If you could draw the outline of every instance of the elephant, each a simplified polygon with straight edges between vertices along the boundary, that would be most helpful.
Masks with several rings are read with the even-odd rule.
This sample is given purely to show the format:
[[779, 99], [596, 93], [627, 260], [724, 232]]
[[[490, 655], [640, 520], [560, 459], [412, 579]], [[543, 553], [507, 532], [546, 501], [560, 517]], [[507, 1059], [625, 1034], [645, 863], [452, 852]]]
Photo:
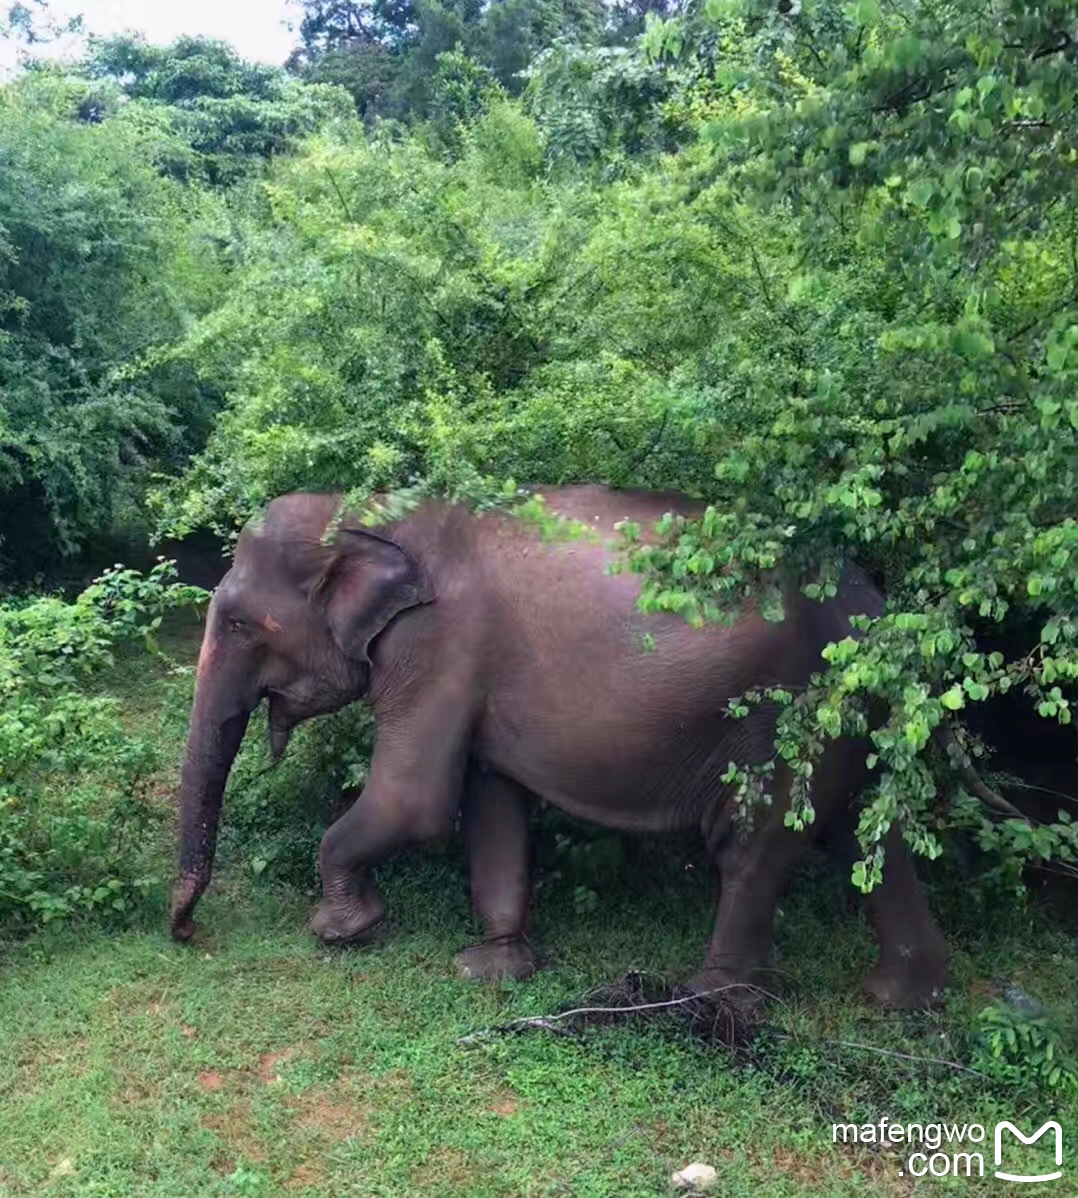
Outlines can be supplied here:
[[[608, 828], [644, 832], [698, 829], [721, 878], [717, 918], [702, 966], [684, 985], [689, 994], [758, 987], [767, 967], [776, 903], [811, 838], [785, 825], [791, 773], [779, 762], [771, 782], [772, 801], [746, 830], [724, 778], [730, 763], [770, 759], [777, 711], [763, 703], [739, 720], [730, 717], [727, 703], [753, 686], [802, 687], [821, 663], [824, 646], [851, 634], [851, 615], [881, 613], [884, 600], [859, 567], [846, 565], [835, 596], [821, 603], [790, 587], [781, 622], [748, 609], [734, 623], [694, 627], [678, 615], [639, 610], [640, 575], [608, 568], [617, 556], [620, 521], [650, 530], [666, 512], [700, 516], [703, 505], [682, 495], [581, 485], [536, 490], [547, 510], [587, 530], [575, 537], [546, 536], [535, 521], [431, 498], [382, 523], [343, 509], [340, 494], [294, 493], [277, 498], [239, 536], [231, 568], [215, 591], [207, 614], [181, 782], [180, 864], [170, 906], [171, 932], [180, 941], [192, 937], [194, 908], [210, 879], [223, 791], [251, 714], [267, 698], [270, 753], [279, 758], [296, 724], [364, 698], [373, 710], [376, 732], [367, 781], [359, 797], [324, 834], [318, 856], [323, 896], [309, 927], [325, 943], [360, 941], [385, 915], [385, 903], [371, 876], [372, 867], [404, 848], [463, 829], [473, 905], [488, 934], [457, 955], [460, 972], [475, 979], [527, 978], [538, 965], [529, 937], [529, 806], [539, 800]], [[949, 956], [897, 826], [887, 839], [884, 879], [867, 898], [880, 956], [864, 985], [881, 1004], [913, 1008], [932, 1002], [947, 979]], [[866, 742], [831, 741], [812, 775], [815, 824], [840, 856], [856, 853], [851, 800], [867, 781]]]

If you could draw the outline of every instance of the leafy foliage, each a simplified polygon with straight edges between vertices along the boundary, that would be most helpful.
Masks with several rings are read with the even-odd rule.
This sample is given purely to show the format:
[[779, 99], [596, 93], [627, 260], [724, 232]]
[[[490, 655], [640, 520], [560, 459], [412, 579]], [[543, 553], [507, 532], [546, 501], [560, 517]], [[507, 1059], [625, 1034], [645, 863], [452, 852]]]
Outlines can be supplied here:
[[155, 165], [173, 142], [129, 109], [97, 122], [84, 119], [92, 88], [82, 80], [44, 72], [30, 74], [0, 91], [0, 493], [3, 505], [0, 529], [3, 574], [24, 575], [44, 568], [97, 531], [109, 528], [133, 502], [132, 484], [147, 461], [165, 462], [206, 424], [203, 400], [175, 372], [135, 373], [129, 368], [158, 342], [174, 338], [205, 309], [217, 286], [218, 264], [200, 234], [219, 216], [212, 204], [162, 177]]
[[578, 168], [600, 162], [606, 175], [624, 169], [624, 158], [676, 147], [679, 128], [665, 104], [677, 90], [678, 80], [668, 68], [640, 47], [603, 47], [592, 49], [564, 38], [535, 57], [525, 98], [542, 134], [548, 163], [554, 167], [562, 163]]
[[[361, 4], [307, 3], [291, 79], [200, 38], [156, 48], [130, 37], [96, 44], [79, 71], [37, 68], [0, 93], [0, 479], [8, 573], [27, 573], [121, 519], [135, 521], [148, 484], [160, 531], [213, 527], [227, 534], [274, 495], [297, 487], [451, 495], [481, 504], [511, 503], [519, 482], [597, 481], [683, 490], [710, 503], [702, 521], [665, 520], [657, 544], [625, 529], [628, 560], [644, 576], [644, 606], [703, 623], [754, 608], [776, 619], [793, 588], [827, 599], [851, 558], [883, 585], [888, 609], [833, 647], [807, 690], [739, 695], [733, 716], [762, 701], [782, 708], [773, 763], [731, 762], [727, 778], [747, 810], [768, 798], [777, 760], [793, 769], [792, 826], [812, 823], [812, 769], [831, 738], [867, 736], [878, 779], [861, 812], [857, 886], [871, 888], [883, 868], [882, 837], [897, 818], [917, 851], [937, 857], [947, 829], [963, 830], [1005, 862], [1000, 877], [1014, 887], [1024, 858], [1076, 867], [1074, 822], [1036, 826], [987, 814], [966, 765], [985, 758], [971, 730], [982, 705], [1018, 693], [1058, 737], [1073, 737], [1078, 655], [1076, 480], [1078, 333], [1074, 37], [1066, 5], [1037, 0], [973, 3], [717, 0], [671, 12], [643, 4], [613, 12], [587, 3]], [[262, 816], [272, 794], [252, 775], [249, 786]]]
[[592, 46], [604, 41], [620, 42], [637, 30], [652, 3], [606, 6], [594, 0], [506, 0], [490, 5], [464, 0], [303, 0], [299, 45], [289, 60], [289, 68], [307, 81], [336, 83], [351, 92], [359, 115], [368, 125], [387, 118], [412, 124], [437, 114], [439, 88], [431, 82], [441, 55], [456, 54], [468, 58], [510, 94], [520, 94], [530, 65], [544, 50], [562, 40], [575, 46]]
[[[798, 799], [808, 802], [812, 762], [827, 738], [868, 729], [870, 706], [882, 705], [888, 717], [870, 733], [883, 774], [859, 826], [867, 858], [854, 876], [866, 887], [879, 877], [881, 834], [900, 816], [913, 845], [929, 855], [938, 854], [936, 781], [923, 754], [936, 727], [968, 706], [1021, 687], [1043, 717], [1067, 726], [1072, 718], [1066, 689], [1078, 676], [1078, 531], [1073, 512], [1078, 424], [1071, 346], [1076, 345], [1075, 212], [1065, 201], [1075, 187], [1073, 48], [1062, 7], [1019, 3], [992, 7], [952, 4], [933, 9], [817, 6], [786, 26], [760, 16], [756, 42], [779, 43], [772, 60], [745, 75], [761, 101], [741, 117], [708, 120], [705, 169], [722, 160], [721, 189], [763, 217], [782, 240], [752, 248], [764, 319], [787, 374], [771, 408], [754, 404], [755, 426], [716, 463], [715, 505], [697, 528], [672, 527], [665, 547], [636, 555], [649, 577], [646, 604], [705, 616], [775, 568], [821, 597], [834, 592], [834, 564], [854, 554], [883, 577], [889, 612], [826, 654], [830, 668], [807, 693], [788, 702], [777, 749], [798, 774]], [[1038, 630], [1031, 653], [1015, 660], [981, 650], [976, 633], [1015, 618]]]
[[1038, 1088], [1059, 1095], [1078, 1092], [1078, 1064], [1072, 1058], [1058, 1028], [1043, 1011], [1037, 1013], [1017, 1011], [1008, 1005], [1000, 1003], [984, 1009], [980, 1014], [979, 1040], [974, 1059], [978, 1067], [993, 1079], [1036, 1092]]
[[141, 488], [150, 469], [174, 469], [204, 440], [217, 397], [156, 356], [214, 305], [243, 246], [233, 235], [233, 216], [217, 189], [232, 187], [232, 204], [242, 210], [245, 182], [303, 135], [351, 110], [346, 94], [333, 88], [303, 86], [280, 70], [244, 63], [228, 46], [194, 37], [156, 48], [133, 36], [95, 42], [79, 73], [39, 65], [0, 91], [0, 492], [6, 500], [0, 526], [0, 576], [27, 577], [118, 524], [138, 526]]
[[92, 911], [124, 911], [144, 895], [158, 866], [151, 832], [165, 813], [153, 805], [149, 791], [152, 773], [161, 763], [151, 730], [136, 733], [119, 719], [117, 699], [91, 691], [114, 663], [117, 650], [134, 641], [149, 647], [166, 611], [206, 599], [204, 592], [177, 584], [172, 563], [162, 562], [145, 575], [118, 567], [105, 573], [71, 603], [49, 596], [0, 606], [0, 922], [23, 927]]
[[88, 77], [112, 82], [124, 97], [137, 101], [160, 119], [171, 134], [189, 148], [187, 155], [173, 157], [167, 168], [184, 179], [197, 172], [212, 185], [233, 184], [268, 159], [289, 149], [299, 138], [347, 112], [347, 97], [335, 87], [301, 86], [280, 69], [243, 61], [227, 44], [200, 37], [185, 37], [168, 46], [153, 46], [135, 35], [96, 40], [82, 67]]

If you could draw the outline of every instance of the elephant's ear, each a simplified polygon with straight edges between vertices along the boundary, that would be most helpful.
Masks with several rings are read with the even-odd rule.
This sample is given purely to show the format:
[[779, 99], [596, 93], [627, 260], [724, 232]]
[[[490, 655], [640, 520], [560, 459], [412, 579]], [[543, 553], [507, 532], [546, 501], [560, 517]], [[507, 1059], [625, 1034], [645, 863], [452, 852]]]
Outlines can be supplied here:
[[315, 586], [314, 595], [323, 605], [330, 632], [344, 653], [355, 660], [369, 662], [369, 645], [394, 617], [406, 609], [433, 601], [434, 594], [419, 564], [396, 541], [370, 530], [341, 529], [338, 535], [337, 552], [328, 569]]

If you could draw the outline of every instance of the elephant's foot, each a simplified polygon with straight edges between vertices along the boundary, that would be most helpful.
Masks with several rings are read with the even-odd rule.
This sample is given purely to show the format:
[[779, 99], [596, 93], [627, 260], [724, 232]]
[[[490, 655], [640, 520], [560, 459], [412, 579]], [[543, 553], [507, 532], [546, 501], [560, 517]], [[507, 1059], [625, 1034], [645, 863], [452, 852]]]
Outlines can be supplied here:
[[310, 921], [308, 927], [310, 932], [327, 944], [344, 945], [361, 939], [382, 921], [386, 912], [385, 902], [378, 890], [373, 885], [367, 884], [358, 895], [349, 891], [329, 889]]
[[490, 938], [470, 946], [458, 953], [454, 959], [459, 974], [468, 980], [489, 981], [509, 979], [525, 980], [535, 973], [538, 967], [537, 956], [528, 940], [522, 936], [502, 936]]
[[940, 937], [939, 942], [904, 955], [901, 950], [882, 959], [864, 980], [863, 987], [872, 1001], [886, 1008], [900, 1010], [914, 1010], [938, 1005], [949, 977], [949, 954], [945, 941]]

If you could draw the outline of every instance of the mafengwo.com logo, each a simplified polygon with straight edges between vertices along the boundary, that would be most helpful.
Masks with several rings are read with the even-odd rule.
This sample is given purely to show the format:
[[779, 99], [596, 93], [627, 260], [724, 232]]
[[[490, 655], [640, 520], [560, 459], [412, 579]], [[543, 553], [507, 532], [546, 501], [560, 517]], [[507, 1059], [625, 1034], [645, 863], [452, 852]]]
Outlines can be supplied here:
[[[900, 1123], [883, 1116], [878, 1122], [865, 1124], [832, 1124], [833, 1143], [843, 1143], [901, 1147], [905, 1153], [899, 1175], [918, 1177], [983, 1177], [987, 1174], [1011, 1183], [1046, 1183], [1063, 1178], [1063, 1133], [1058, 1121], [1050, 1120], [1028, 1135], [1011, 1121], [1004, 1120], [995, 1125], [992, 1139], [994, 1171], [990, 1171], [985, 1161], [986, 1128], [979, 1124], [955, 1124], [939, 1121]], [[1030, 1154], [1022, 1152], [1019, 1146], [1034, 1145], [1043, 1139], [1043, 1148], [1051, 1148], [1055, 1168], [1035, 1171], [1022, 1167]]]
[[[1000, 1179], [1016, 1182], [1035, 1183], [1057, 1180], [1062, 1177], [1062, 1129], [1057, 1121], [1047, 1121], [1038, 1130], [1028, 1137], [1012, 1123], [1007, 1120], [996, 1124], [994, 1136], [994, 1153], [996, 1168], [995, 1176]], [[1000, 1170], [1003, 1157], [1003, 1134], [1005, 1130], [1024, 1144], [1032, 1144], [1048, 1133], [1054, 1135], [1054, 1159], [1057, 1167], [1055, 1171], [1038, 1175], [1024, 1175], [1005, 1172]]]

